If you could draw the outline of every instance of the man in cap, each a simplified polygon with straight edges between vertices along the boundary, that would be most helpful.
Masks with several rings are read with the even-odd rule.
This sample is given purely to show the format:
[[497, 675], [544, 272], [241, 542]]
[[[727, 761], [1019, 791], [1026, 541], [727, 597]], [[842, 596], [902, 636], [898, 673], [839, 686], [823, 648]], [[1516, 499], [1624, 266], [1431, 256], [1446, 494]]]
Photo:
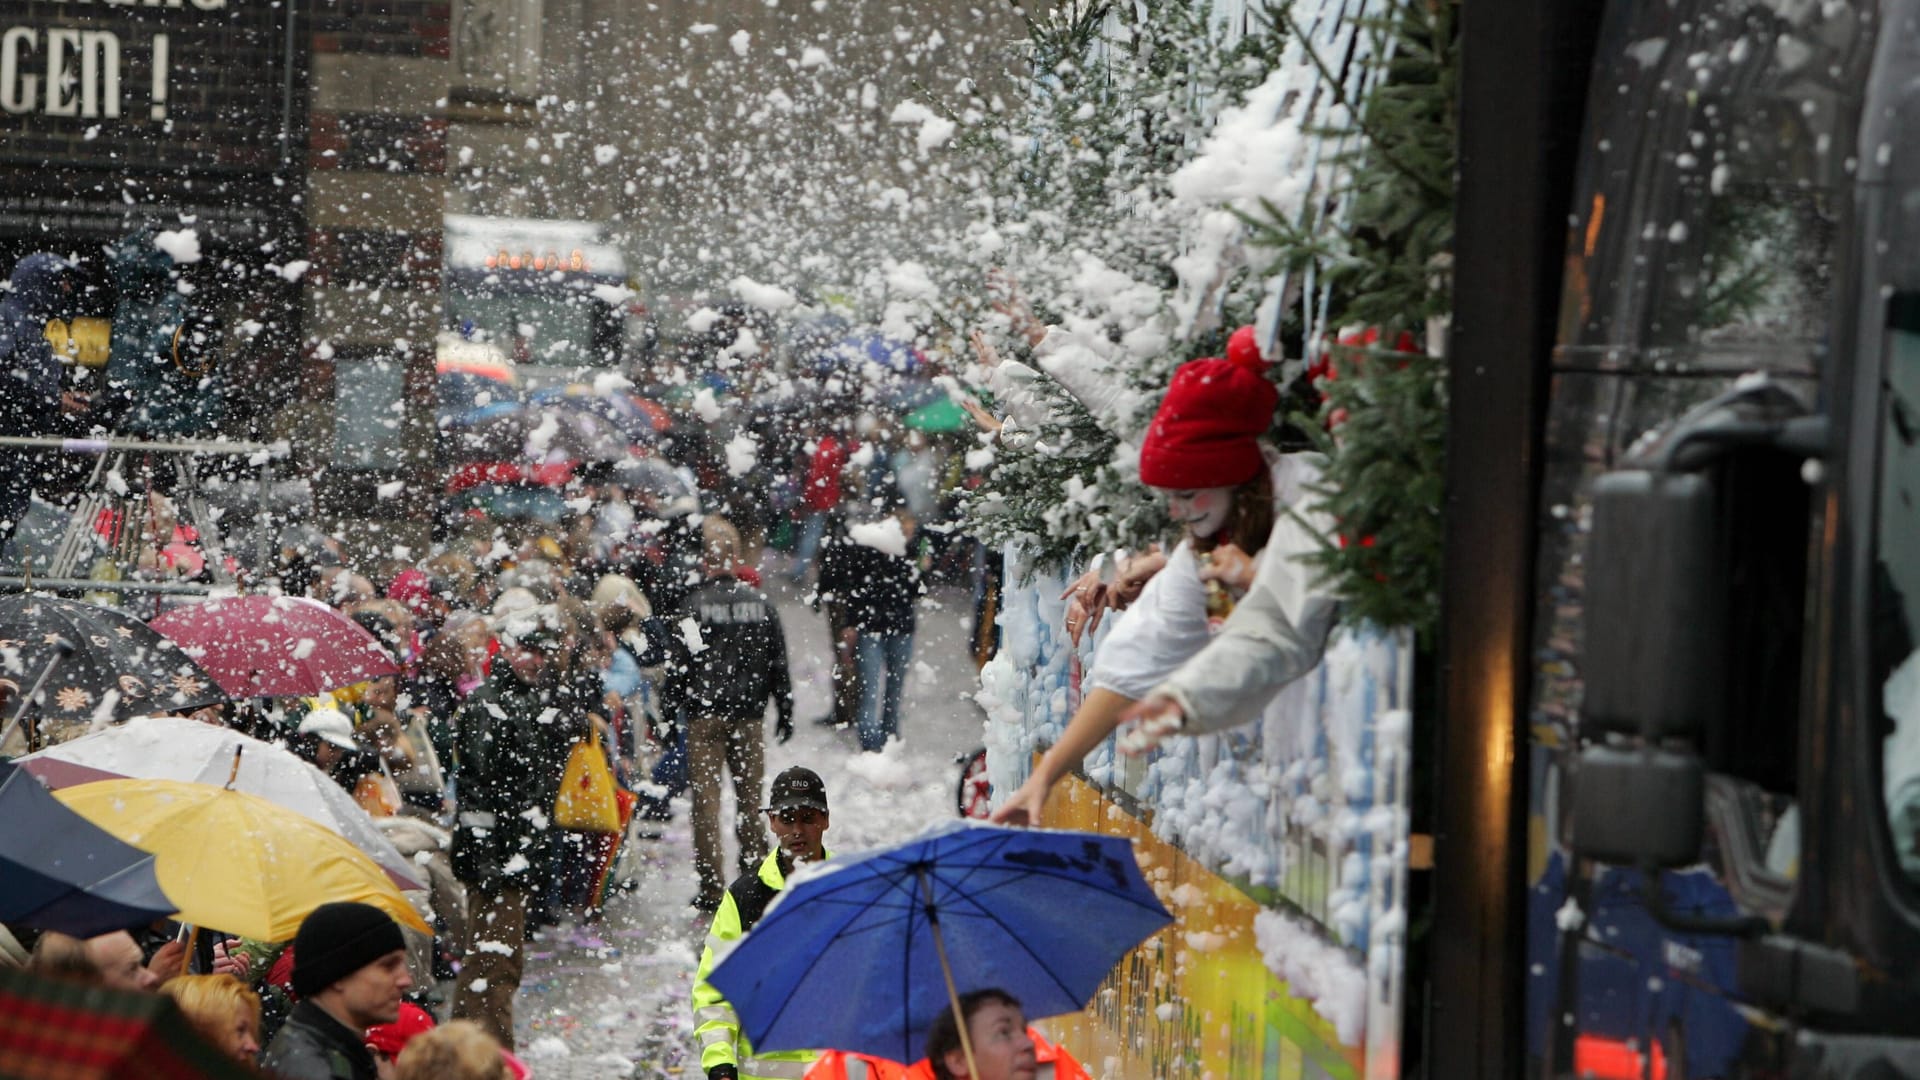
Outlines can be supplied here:
[[505, 1047], [513, 1048], [513, 1000], [520, 984], [530, 895], [545, 885], [547, 834], [571, 743], [585, 733], [584, 717], [562, 708], [560, 689], [570, 646], [562, 613], [547, 604], [507, 611], [496, 620], [500, 648], [489, 679], [464, 701], [458, 714], [455, 741], [460, 770], [459, 803], [452, 853], [453, 874], [468, 886], [469, 931], [451, 1016], [477, 1021]]
[[387, 914], [369, 905], [352, 901], [321, 904], [302, 923], [294, 939], [292, 984], [298, 1003], [262, 1057], [262, 1067], [285, 1080], [377, 1080], [377, 1066], [366, 1044], [367, 1028], [396, 1021], [403, 994], [413, 986], [400, 927]]
[[754, 873], [743, 875], [728, 887], [715, 914], [696, 975], [692, 998], [697, 1034], [701, 1041], [701, 1066], [709, 1080], [774, 1080], [802, 1077], [818, 1052], [809, 1050], [754, 1053], [733, 1008], [708, 981], [719, 952], [751, 930], [798, 864], [825, 861], [830, 855], [822, 840], [830, 822], [824, 781], [810, 769], [794, 765], [776, 776], [765, 812], [777, 844]]

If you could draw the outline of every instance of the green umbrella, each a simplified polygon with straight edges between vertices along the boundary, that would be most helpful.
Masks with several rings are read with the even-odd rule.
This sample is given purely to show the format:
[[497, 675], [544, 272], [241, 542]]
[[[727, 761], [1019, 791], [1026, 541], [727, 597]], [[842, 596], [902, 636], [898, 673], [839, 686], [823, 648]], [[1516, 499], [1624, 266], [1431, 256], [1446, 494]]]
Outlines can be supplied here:
[[942, 433], [962, 430], [967, 426], [969, 418], [964, 409], [949, 398], [943, 397], [908, 414], [902, 422], [907, 428], [930, 433]]

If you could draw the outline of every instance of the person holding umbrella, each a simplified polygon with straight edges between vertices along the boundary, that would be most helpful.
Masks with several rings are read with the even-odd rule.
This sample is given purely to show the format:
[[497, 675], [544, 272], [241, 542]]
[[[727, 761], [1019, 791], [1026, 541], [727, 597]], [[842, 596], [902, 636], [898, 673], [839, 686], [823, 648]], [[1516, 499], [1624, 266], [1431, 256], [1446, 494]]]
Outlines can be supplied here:
[[[967, 1019], [968, 1039], [964, 1046], [952, 1012], [943, 1012], [935, 1019], [927, 1040], [927, 1056], [910, 1066], [870, 1055], [839, 1051], [828, 1052], [805, 1076], [805, 1080], [1042, 1080], [1092, 1080], [1079, 1060], [1027, 1024], [1020, 1001], [1002, 989], [989, 988], [961, 996], [960, 1013]], [[970, 1066], [967, 1055], [970, 1047], [974, 1059]]]
[[796, 765], [781, 772], [774, 781], [765, 811], [778, 846], [765, 857], [755, 873], [743, 875], [728, 887], [715, 914], [696, 974], [692, 998], [697, 1034], [701, 1041], [701, 1066], [708, 1080], [770, 1080], [801, 1075], [819, 1054], [809, 1049], [755, 1054], [732, 1005], [707, 979], [716, 965], [716, 949], [747, 935], [785, 885], [787, 878], [800, 863], [820, 863], [830, 857], [823, 840], [830, 822], [825, 786], [817, 772]]
[[377, 1066], [366, 1042], [367, 1028], [397, 1021], [402, 995], [413, 986], [400, 926], [380, 909], [354, 901], [322, 904], [303, 920], [294, 939], [293, 988], [300, 1001], [266, 1050], [261, 1065], [285, 1080], [378, 1080]]

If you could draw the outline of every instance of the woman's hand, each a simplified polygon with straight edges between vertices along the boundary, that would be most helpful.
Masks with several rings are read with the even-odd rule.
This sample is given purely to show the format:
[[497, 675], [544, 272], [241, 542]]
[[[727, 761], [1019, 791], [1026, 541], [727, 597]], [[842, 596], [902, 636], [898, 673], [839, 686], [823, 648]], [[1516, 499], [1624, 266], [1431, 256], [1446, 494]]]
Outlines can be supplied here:
[[990, 815], [989, 823], [1026, 827], [1036, 826], [1041, 819], [1047, 797], [1052, 785], [1037, 771], [1030, 775], [1017, 791], [1003, 804]]
[[994, 310], [1008, 318], [1013, 331], [1027, 340], [1030, 345], [1037, 346], [1046, 337], [1047, 329], [1035, 316], [1030, 306], [1020, 292], [1016, 280], [1002, 268], [994, 267], [987, 271], [986, 284], [989, 301]]
[[1157, 548], [1123, 562], [1115, 580], [1109, 588], [1108, 605], [1117, 610], [1124, 610], [1137, 600], [1147, 583], [1166, 565], [1167, 556]]
[[1147, 698], [1125, 711], [1121, 716], [1116, 746], [1119, 752], [1127, 756], [1141, 756], [1157, 748], [1166, 737], [1179, 731], [1185, 726], [1186, 718], [1182, 707], [1171, 698], [1155, 695]]
[[1198, 575], [1202, 581], [1217, 580], [1225, 586], [1237, 597], [1244, 596], [1252, 586], [1257, 570], [1257, 560], [1230, 542], [1216, 546], [1200, 567]]
[[213, 974], [229, 974], [245, 980], [251, 967], [251, 958], [246, 952], [239, 950], [242, 943], [238, 938], [229, 938], [214, 944], [214, 955]]
[[1108, 587], [1101, 579], [1100, 572], [1097, 568], [1085, 573], [1062, 593], [1060, 598], [1067, 601], [1065, 623], [1071, 642], [1077, 649], [1084, 635], [1089, 635], [1097, 629], [1108, 603], [1107, 595]]
[[977, 362], [988, 369], [996, 368], [1000, 364], [1001, 359], [997, 351], [979, 329], [969, 330], [968, 337], [974, 351]]

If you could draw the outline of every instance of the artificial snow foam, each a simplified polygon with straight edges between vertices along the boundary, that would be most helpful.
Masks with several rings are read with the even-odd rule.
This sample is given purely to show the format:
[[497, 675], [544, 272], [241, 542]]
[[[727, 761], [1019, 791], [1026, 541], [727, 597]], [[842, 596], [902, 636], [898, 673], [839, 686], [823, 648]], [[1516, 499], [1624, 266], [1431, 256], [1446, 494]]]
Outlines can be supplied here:
[[163, 230], [154, 237], [154, 246], [169, 255], [176, 264], [185, 264], [199, 261], [202, 256], [199, 237], [196, 230], [189, 228], [178, 230]]
[[889, 121], [895, 124], [920, 124], [915, 143], [922, 154], [949, 142], [956, 130], [956, 124], [952, 121], [937, 115], [925, 105], [918, 102], [908, 101], [897, 105], [890, 114]]
[[907, 543], [901, 524], [897, 519], [889, 517], [878, 522], [851, 525], [848, 530], [849, 538], [855, 543], [875, 549], [896, 557], [906, 557]]
[[752, 471], [757, 463], [758, 445], [752, 435], [746, 432], [741, 432], [733, 437], [726, 445], [725, 452], [729, 475], [735, 478], [743, 477]]
[[727, 286], [743, 301], [752, 306], [775, 312], [788, 310], [797, 304], [797, 297], [791, 292], [778, 286], [762, 284], [742, 274], [731, 280]]
[[1333, 1026], [1342, 1044], [1358, 1045], [1365, 1032], [1367, 981], [1363, 967], [1349, 952], [1323, 940], [1309, 924], [1269, 908], [1256, 914], [1254, 928], [1257, 946], [1268, 969], [1287, 983], [1294, 994], [1310, 1000], [1316, 1012]]

